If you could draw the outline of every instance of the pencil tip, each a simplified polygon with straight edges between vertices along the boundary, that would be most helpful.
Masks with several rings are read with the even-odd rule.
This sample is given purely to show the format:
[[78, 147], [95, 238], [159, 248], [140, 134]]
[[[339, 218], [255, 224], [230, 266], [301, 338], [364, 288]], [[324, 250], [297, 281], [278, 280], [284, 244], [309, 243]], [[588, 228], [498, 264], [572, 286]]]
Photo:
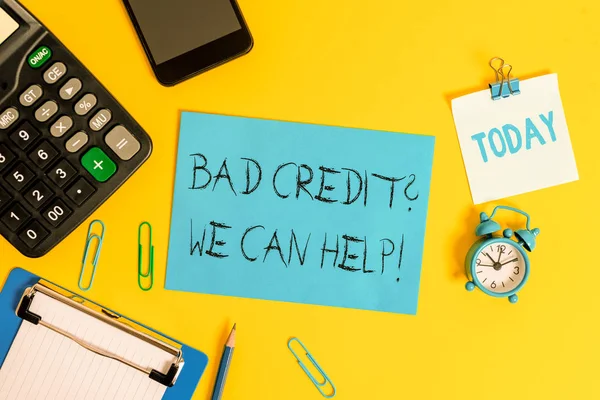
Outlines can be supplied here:
[[226, 346], [230, 347], [234, 347], [235, 345], [236, 328], [236, 324], [234, 322], [234, 325], [230, 333], [227, 341]]

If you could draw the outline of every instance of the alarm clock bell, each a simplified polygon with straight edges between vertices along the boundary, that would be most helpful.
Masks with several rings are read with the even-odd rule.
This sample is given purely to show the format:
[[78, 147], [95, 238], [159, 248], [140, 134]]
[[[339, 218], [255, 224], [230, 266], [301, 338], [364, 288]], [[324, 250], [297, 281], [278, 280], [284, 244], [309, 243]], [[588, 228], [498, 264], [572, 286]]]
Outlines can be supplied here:
[[521, 244], [526, 250], [530, 252], [534, 250], [536, 243], [535, 237], [541, 232], [537, 227], [532, 230], [522, 229], [515, 231], [514, 235], [518, 240], [519, 244]]
[[491, 219], [485, 212], [480, 212], [480, 223], [477, 227], [475, 232], [477, 236], [484, 236], [498, 231], [502, 228], [498, 223]]
[[[527, 229], [520, 229], [515, 231], [514, 234], [518, 241], [526, 250], [530, 252], [534, 250], [536, 245], [536, 237], [541, 231], [537, 228], [530, 230], [527, 226]], [[480, 212], [480, 222], [476, 228], [475, 232], [477, 236], [483, 236], [490, 235], [500, 230], [501, 226], [495, 221], [488, 216], [485, 212]], [[505, 229], [504, 236], [508, 238], [512, 236], [512, 231]], [[493, 216], [496, 210], [494, 210]]]

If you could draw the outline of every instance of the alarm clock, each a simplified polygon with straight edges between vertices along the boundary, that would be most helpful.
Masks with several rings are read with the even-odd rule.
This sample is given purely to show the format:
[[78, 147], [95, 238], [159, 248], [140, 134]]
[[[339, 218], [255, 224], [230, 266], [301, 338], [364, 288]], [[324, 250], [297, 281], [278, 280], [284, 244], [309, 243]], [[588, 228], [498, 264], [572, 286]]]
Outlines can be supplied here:
[[[527, 282], [530, 271], [530, 264], [528, 253], [534, 250], [536, 243], [536, 237], [540, 232], [539, 228], [530, 229], [530, 216], [522, 210], [506, 206], [496, 206], [489, 217], [484, 211], [480, 215], [480, 222], [475, 231], [476, 235], [481, 237], [471, 247], [467, 254], [465, 264], [466, 273], [469, 280], [466, 285], [467, 291], [473, 291], [476, 287], [486, 294], [495, 297], [507, 297], [511, 303], [516, 303], [518, 299], [517, 292], [521, 290]], [[515, 212], [525, 216], [527, 220], [525, 228], [514, 231], [510, 229], [504, 229], [500, 235], [502, 227], [492, 219], [497, 211], [502, 209]]]

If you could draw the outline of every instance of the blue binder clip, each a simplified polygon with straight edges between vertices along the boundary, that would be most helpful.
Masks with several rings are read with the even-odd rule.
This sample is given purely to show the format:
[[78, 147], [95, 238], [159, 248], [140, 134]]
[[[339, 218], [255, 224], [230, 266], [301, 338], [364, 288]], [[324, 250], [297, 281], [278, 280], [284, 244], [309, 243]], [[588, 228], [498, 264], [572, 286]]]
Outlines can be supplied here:
[[[494, 70], [496, 81], [493, 83], [489, 84], [492, 99], [495, 100], [508, 97], [511, 95], [516, 95], [520, 94], [519, 83], [519, 78], [511, 78], [512, 65], [506, 63], [502, 58], [494, 57], [489, 62], [490, 67]], [[498, 67], [494, 67], [494, 61], [500, 60], [500, 63]], [[506, 74], [503, 72], [506, 67], [508, 70]]]

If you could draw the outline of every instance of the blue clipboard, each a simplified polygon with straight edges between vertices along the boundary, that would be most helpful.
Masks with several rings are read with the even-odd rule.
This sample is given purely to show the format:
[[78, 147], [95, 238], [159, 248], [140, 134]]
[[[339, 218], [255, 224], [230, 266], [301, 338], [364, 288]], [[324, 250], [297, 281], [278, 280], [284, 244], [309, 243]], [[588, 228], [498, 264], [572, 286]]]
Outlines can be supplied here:
[[[2, 328], [0, 332], [0, 367], [2, 366], [20, 326], [24, 320], [16, 315], [16, 310], [26, 289], [36, 284], [42, 278], [20, 268], [15, 268], [10, 273], [0, 293], [0, 324]], [[129, 320], [181, 345], [181, 349], [185, 360], [185, 364], [172, 387], [168, 387], [163, 397], [164, 400], [173, 400], [188, 399], [192, 397], [208, 362], [207, 356], [203, 353], [179, 342], [151, 328], [132, 320]], [[114, 311], [102, 307], [108, 311]], [[84, 298], [87, 301], [93, 302]]]

